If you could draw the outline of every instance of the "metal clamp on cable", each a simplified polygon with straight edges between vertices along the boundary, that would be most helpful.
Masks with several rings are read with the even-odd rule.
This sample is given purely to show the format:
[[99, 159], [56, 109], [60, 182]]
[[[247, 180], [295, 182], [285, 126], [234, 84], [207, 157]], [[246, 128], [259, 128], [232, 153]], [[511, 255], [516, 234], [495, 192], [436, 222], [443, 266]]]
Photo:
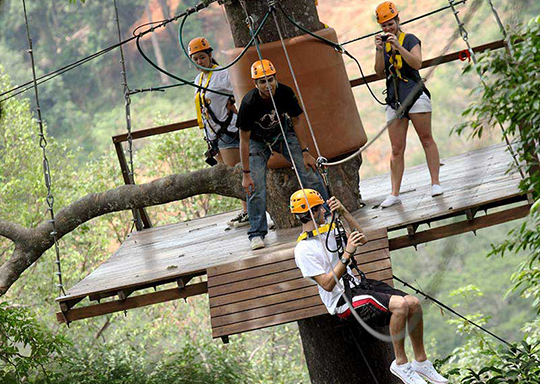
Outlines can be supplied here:
[[328, 159], [324, 157], [320, 156], [319, 156], [316, 161], [316, 167], [317, 167], [325, 185], [328, 190], [329, 190], [328, 169], [326, 165], [325, 165], [328, 161]]

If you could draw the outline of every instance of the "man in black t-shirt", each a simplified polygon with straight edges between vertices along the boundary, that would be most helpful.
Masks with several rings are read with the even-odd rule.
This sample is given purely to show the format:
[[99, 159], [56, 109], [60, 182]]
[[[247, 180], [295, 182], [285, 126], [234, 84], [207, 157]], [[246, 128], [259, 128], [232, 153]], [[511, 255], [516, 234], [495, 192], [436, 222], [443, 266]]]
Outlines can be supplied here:
[[[299, 127], [299, 117], [303, 112], [293, 91], [290, 87], [277, 82], [275, 69], [271, 61], [262, 59], [254, 63], [251, 68], [251, 73], [255, 88], [246, 94], [243, 99], [238, 114], [237, 125], [240, 130], [240, 155], [243, 168], [243, 180], [242, 184], [247, 193], [248, 211], [251, 229], [247, 232], [253, 250], [265, 247], [263, 240], [268, 231], [268, 226], [266, 218], [266, 179], [267, 163], [272, 151], [279, 152], [290, 162], [295, 164], [304, 187], [315, 189], [327, 200], [329, 197], [321, 178], [317, 171], [314, 157], [309, 152], [307, 146], [303, 141], [302, 135], [297, 135]], [[287, 149], [285, 139], [292, 153], [292, 160]], [[282, 126], [285, 131], [285, 138], [282, 132]], [[277, 104], [275, 109], [273, 101]]]

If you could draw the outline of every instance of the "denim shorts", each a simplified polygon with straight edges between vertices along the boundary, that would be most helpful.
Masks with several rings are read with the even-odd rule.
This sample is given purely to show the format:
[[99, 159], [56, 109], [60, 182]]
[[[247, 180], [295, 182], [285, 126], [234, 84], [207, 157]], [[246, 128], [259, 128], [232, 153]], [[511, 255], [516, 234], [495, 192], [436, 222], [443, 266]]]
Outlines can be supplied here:
[[240, 144], [239, 137], [238, 131], [234, 137], [232, 137], [226, 134], [223, 134], [218, 141], [218, 148], [220, 149], [239, 148]]

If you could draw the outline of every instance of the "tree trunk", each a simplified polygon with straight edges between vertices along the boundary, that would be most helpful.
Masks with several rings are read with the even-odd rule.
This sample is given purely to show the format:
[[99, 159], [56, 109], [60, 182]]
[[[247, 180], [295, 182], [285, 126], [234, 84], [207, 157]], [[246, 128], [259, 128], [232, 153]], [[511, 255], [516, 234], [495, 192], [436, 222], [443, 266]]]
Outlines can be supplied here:
[[[324, 384], [337, 383], [396, 383], [388, 369], [393, 359], [392, 345], [375, 339], [365, 332], [360, 335], [359, 330], [352, 328], [359, 346], [350, 337], [350, 327], [344, 327], [336, 317], [327, 315], [303, 320], [298, 322], [306, 359], [312, 382]], [[299, 187], [292, 169], [274, 169], [268, 171], [267, 188], [267, 208], [277, 227], [282, 228], [298, 225], [289, 213], [288, 205], [290, 195]], [[339, 198], [349, 210], [353, 211], [359, 208], [358, 171], [361, 164], [359, 157], [342, 165], [329, 168], [331, 193]], [[322, 29], [323, 25], [319, 21], [314, 0], [282, 0], [280, 3], [293, 18], [307, 28], [313, 31]], [[245, 46], [250, 39], [250, 34], [245, 22], [246, 14], [239, 1], [224, 3], [236, 47]], [[257, 1], [243, 1], [256, 27], [268, 9], [268, 3], [263, 0]], [[260, 43], [266, 43], [280, 40], [273, 22], [268, 22], [260, 34]], [[301, 35], [301, 31], [292, 26], [278, 11], [278, 21], [285, 39]], [[378, 380], [373, 379], [360, 351], [360, 346]]]
[[[150, 36], [152, 45], [158, 64], [161, 68], [166, 69], [165, 64], [162, 53], [160, 47], [159, 42], [155, 33], [151, 33]], [[169, 77], [160, 71], [159, 73], [162, 85], [166, 85], [170, 84]], [[148, 18], [148, 22], [152, 22], [152, 16], [148, 3], [146, 9], [146, 13]]]
[[[335, 316], [325, 315], [298, 321], [298, 325], [312, 384], [339, 384], [348, 383], [377, 384], [397, 384], [401, 382], [388, 369], [394, 357], [393, 350], [391, 344], [379, 340], [373, 337], [354, 321], [342, 321]], [[388, 334], [388, 327], [374, 328], [381, 333]]]

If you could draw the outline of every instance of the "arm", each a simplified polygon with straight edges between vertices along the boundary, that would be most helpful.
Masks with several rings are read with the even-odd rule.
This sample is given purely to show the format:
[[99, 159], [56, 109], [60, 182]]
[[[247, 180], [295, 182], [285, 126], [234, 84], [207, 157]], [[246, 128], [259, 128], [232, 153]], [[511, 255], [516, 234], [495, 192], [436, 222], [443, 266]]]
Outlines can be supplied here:
[[381, 39], [381, 35], [376, 35], [375, 38], [376, 53], [375, 60], [375, 64], [374, 69], [377, 75], [381, 77], [384, 77], [385, 73], [384, 52], [384, 44]]
[[[301, 132], [299, 127], [300, 125], [300, 116], [290, 118], [293, 126], [293, 129], [296, 135], [300, 145], [302, 149], [308, 148], [303, 134], [305, 132]], [[315, 158], [308, 152], [302, 152], [305, 167], [309, 170], [310, 167], [315, 172], [317, 171]]]
[[[251, 131], [240, 130], [240, 157], [243, 171], [250, 171], [249, 162], [249, 143]], [[243, 176], [242, 185], [248, 195], [249, 196], [254, 188], [254, 183], [251, 177], [250, 173], [243, 172]]]
[[[313, 277], [316, 282], [325, 290], [331, 292], [334, 288], [336, 286], [336, 282], [334, 278], [334, 273], [338, 280], [342, 277], [346, 270], [346, 266], [339, 260], [338, 263], [334, 266], [333, 271], [329, 272], [325, 274], [318, 275]], [[350, 237], [345, 251], [343, 255], [344, 259], [350, 260], [352, 254], [354, 254], [358, 246], [362, 246], [362, 239], [366, 240], [361, 233], [357, 232], [353, 232]]]
[[[349, 228], [349, 231], [357, 231], [363, 234], [361, 227], [357, 220], [352, 215], [342, 204], [339, 200], [333, 196], [328, 200], [328, 204], [332, 212], [336, 211], [343, 217]], [[367, 239], [365, 241], [362, 245], [366, 243]]]

